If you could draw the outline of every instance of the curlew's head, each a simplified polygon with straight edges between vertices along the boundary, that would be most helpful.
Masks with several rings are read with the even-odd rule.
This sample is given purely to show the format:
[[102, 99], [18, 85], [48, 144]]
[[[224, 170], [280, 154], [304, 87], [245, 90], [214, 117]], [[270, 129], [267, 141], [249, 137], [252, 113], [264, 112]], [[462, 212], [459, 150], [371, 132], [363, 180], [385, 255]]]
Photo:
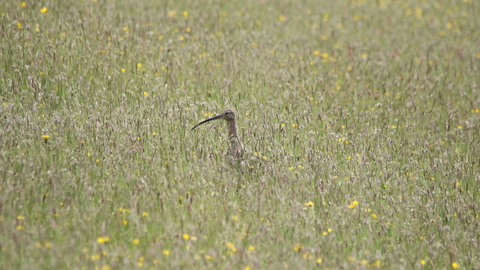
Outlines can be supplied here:
[[232, 109], [228, 109], [226, 110], [225, 110], [220, 114], [211, 118], [205, 120], [201, 122], [194, 126], [191, 130], [195, 129], [198, 126], [205, 123], [213, 120], [222, 119], [226, 120], [227, 122], [234, 121], [235, 119], [235, 114]]

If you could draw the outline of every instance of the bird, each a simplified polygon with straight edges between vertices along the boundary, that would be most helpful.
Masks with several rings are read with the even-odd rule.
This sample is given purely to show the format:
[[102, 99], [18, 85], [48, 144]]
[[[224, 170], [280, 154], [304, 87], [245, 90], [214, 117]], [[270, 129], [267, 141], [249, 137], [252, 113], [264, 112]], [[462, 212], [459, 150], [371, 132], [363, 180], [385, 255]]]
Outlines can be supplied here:
[[222, 119], [226, 121], [228, 126], [228, 132], [229, 148], [226, 154], [234, 159], [238, 159], [242, 158], [245, 150], [243, 145], [237, 134], [236, 117], [234, 111], [231, 109], [226, 109], [220, 113], [220, 114], [200, 122], [191, 129], [192, 131], [198, 126], [208, 122], [214, 120]]

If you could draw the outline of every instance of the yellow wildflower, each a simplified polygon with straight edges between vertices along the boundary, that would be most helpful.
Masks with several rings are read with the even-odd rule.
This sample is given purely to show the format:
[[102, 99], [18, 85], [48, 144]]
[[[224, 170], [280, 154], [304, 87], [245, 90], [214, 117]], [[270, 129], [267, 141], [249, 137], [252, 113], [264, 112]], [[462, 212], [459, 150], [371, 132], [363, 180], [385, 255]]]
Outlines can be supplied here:
[[98, 237], [97, 240], [98, 243], [102, 244], [106, 242], [109, 242], [110, 240], [111, 239], [107, 236], [103, 237]]
[[304, 209], [311, 208], [315, 207], [314, 206], [314, 203], [311, 201], [308, 202], [304, 204]]
[[299, 244], [296, 244], [293, 249], [295, 250], [293, 251], [298, 251], [298, 252], [302, 250], [303, 248], [303, 246]]
[[356, 201], [354, 201], [350, 204], [349, 208], [354, 208], [357, 204], [358, 206], [359, 202], [355, 200]]

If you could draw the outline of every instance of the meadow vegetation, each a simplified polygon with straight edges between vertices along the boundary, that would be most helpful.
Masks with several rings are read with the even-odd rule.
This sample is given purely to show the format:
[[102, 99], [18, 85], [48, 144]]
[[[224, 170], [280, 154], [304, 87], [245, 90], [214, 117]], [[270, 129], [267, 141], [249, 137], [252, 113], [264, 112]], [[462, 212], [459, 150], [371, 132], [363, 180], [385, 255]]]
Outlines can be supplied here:
[[[0, 7], [0, 264], [2, 269], [423, 269], [480, 269], [480, 158], [480, 70], [480, 7], [478, 1], [398, 1], [394, 0], [296, 1], [292, 0], [196, 1], [70, 0], [6, 1]], [[250, 154], [246, 170], [225, 161], [227, 138], [225, 122], [212, 122], [190, 131], [195, 124], [230, 107], [236, 111], [240, 137]]]

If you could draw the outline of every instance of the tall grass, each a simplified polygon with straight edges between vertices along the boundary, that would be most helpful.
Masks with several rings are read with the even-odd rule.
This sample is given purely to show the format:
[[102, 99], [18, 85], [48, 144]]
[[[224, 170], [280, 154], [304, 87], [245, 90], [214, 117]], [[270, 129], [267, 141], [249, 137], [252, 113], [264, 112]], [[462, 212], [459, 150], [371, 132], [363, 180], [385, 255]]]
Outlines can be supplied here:
[[[85, 1], [7, 1], [0, 9], [0, 144], [0, 263], [3, 269], [331, 269], [479, 269], [480, 174], [479, 147], [480, 93], [479, 5], [474, 1], [144, 1]], [[226, 125], [214, 122], [190, 132], [192, 125], [227, 108], [236, 109], [241, 138], [250, 152], [247, 167], [240, 168], [224, 160], [227, 146]]]

